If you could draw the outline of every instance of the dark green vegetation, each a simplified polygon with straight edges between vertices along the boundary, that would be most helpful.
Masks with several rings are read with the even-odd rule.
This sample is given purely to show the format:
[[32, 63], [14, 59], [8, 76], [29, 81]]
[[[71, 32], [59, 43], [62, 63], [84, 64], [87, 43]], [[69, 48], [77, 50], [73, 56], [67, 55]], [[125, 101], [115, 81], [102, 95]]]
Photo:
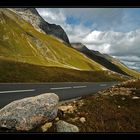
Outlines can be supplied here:
[[[74, 102], [68, 103], [66, 104], [69, 105], [75, 106], [78, 108], [73, 112], [75, 113], [67, 113], [61, 118], [64, 120], [70, 123], [77, 125], [80, 129], [81, 132], [140, 132], [140, 84], [140, 80], [134, 82], [132, 81], [123, 85], [118, 86], [117, 91], [121, 90], [119, 89], [125, 87], [125, 91], [122, 95], [122, 93], [114, 95], [112, 94], [109, 95], [99, 94], [88, 96], [76, 101], [74, 104]], [[84, 123], [80, 122], [78, 118], [83, 117], [87, 120]], [[129, 95], [125, 94], [128, 90], [132, 91]], [[108, 89], [105, 93], [111, 91], [111, 89]], [[137, 89], [133, 90], [130, 88], [133, 88], [132, 87]], [[137, 97], [137, 99], [133, 99], [133, 97]], [[82, 102], [83, 104], [79, 103]], [[129, 88], [131, 89], [127, 89], [128, 88]]]
[[25, 63], [8, 60], [2, 59], [0, 59], [0, 74], [1, 74], [0, 78], [0, 82], [72, 82], [77, 82], [100, 81], [123, 81], [127, 79], [127, 78], [119, 76], [115, 73], [109, 74], [111, 72], [105, 71], [81, 71], [72, 69], [57, 67], [53, 66], [53, 67], [42, 66]]

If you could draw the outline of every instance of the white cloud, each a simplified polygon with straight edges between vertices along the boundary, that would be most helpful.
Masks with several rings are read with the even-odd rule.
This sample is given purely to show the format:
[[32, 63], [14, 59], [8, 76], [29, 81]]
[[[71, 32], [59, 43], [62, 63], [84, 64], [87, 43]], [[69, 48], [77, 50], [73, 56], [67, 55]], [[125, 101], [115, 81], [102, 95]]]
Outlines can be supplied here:
[[[140, 57], [136, 56], [129, 55], [131, 56], [117, 56], [118, 58], [124, 61], [128, 61], [126, 62], [133, 64], [131, 63], [138, 62], [140, 62]], [[133, 59], [133, 62], [132, 61]]]
[[135, 56], [129, 55], [131, 56], [114, 56], [114, 57], [119, 59], [127, 66], [132, 69], [134, 69], [138, 71], [140, 71], [140, 57], [136, 56]]
[[60, 25], [63, 24], [61, 25], [65, 24], [66, 18], [64, 14], [62, 13], [61, 9], [56, 8], [58, 9], [54, 8], [56, 10], [54, 11], [53, 11], [48, 8], [37, 8], [37, 10], [46, 21], [53, 24], [55, 23]]
[[82, 39], [83, 43], [90, 49], [97, 50], [103, 53], [106, 53], [114, 55], [120, 55], [124, 56], [133, 55], [140, 56], [140, 51], [139, 47], [140, 41], [140, 30], [136, 30], [136, 31], [127, 32], [125, 33], [121, 32], [107, 31], [101, 32], [103, 31], [94, 31], [90, 33]]
[[[140, 71], [140, 62], [135, 62], [125, 61], [121, 60], [125, 65], [132, 69], [134, 69], [138, 71]], [[134, 59], [130, 60], [133, 61], [133, 60]]]

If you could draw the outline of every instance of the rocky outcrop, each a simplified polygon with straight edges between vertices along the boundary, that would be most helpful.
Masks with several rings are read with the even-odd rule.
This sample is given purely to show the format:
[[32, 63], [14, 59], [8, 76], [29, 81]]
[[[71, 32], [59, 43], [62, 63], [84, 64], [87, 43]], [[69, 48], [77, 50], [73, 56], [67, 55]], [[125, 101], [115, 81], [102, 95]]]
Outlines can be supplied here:
[[61, 120], [59, 120], [56, 124], [56, 131], [59, 132], [79, 132], [79, 128], [78, 127], [74, 125]]
[[62, 113], [73, 113], [76, 108], [70, 105], [66, 105], [68, 106], [59, 106], [58, 109], [62, 111], [64, 112]]
[[58, 107], [57, 107], [59, 99], [57, 95], [53, 93], [45, 93], [47, 94], [43, 94], [33, 97], [25, 98], [20, 100], [14, 101], [9, 104], [2, 109], [0, 111], [0, 128], [13, 129], [11, 130], [22, 131], [29, 131], [44, 124], [49, 121], [54, 119], [57, 115]]
[[39, 14], [35, 8], [10, 8], [10, 10], [12, 10], [18, 14], [24, 19], [33, 25], [38, 31], [43, 32], [47, 34], [52, 35], [62, 41], [68, 44], [70, 44], [69, 41], [68, 37], [66, 33], [60, 25], [52, 24], [49, 23], [44, 20]]
[[84, 52], [88, 50], [88, 48], [83, 44], [79, 42], [77, 43], [71, 43], [72, 47], [77, 50], [81, 52]]

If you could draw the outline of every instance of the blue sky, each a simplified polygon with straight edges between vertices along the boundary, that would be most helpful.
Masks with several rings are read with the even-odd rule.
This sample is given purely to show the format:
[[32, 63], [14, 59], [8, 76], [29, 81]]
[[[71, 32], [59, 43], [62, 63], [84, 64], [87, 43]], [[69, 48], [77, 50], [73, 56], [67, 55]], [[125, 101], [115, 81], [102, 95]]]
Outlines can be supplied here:
[[72, 25], [76, 25], [80, 24], [80, 19], [74, 16], [67, 16], [66, 19], [66, 23]]
[[102, 53], [106, 53], [118, 58], [129, 67], [137, 70], [140, 71], [140, 8], [37, 8], [37, 9], [39, 13], [46, 21], [50, 23], [54, 23], [60, 25], [66, 32], [69, 38], [70, 42], [80, 42], [86, 45], [89, 49], [94, 50], [100, 51]]
[[110, 30], [110, 29], [115, 31], [126, 32], [138, 29], [140, 26], [140, 8], [115, 8], [111, 10], [108, 10], [106, 7], [106, 11], [104, 8], [105, 11], [100, 10], [102, 11], [96, 13], [92, 18], [88, 18], [87, 20], [84, 20], [85, 17], [80, 17], [82, 16], [82, 12], [79, 16], [75, 14], [71, 15], [71, 14], [66, 16], [66, 23], [69, 24], [76, 25], [82, 23], [85, 25], [83, 26], [92, 27], [93, 24], [96, 24], [95, 28], [97, 29], [95, 30], [100, 30], [105, 31]]

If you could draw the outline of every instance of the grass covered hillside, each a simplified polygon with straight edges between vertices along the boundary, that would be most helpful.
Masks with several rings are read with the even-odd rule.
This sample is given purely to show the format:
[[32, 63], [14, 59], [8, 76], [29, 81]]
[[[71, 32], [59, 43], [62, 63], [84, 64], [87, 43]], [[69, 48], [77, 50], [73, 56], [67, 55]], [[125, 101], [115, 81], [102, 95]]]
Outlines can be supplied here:
[[86, 70], [102, 70], [103, 66], [99, 65], [98, 63], [94, 62], [89, 59], [84, 57], [85, 56], [81, 54], [71, 48], [65, 46], [65, 45], [54, 38], [48, 35], [39, 32], [34, 29], [33, 26], [25, 21], [17, 15], [11, 11], [7, 9], [0, 9], [0, 57], [4, 57], [21, 62], [25, 62], [27, 63], [40, 65], [47, 66], [56, 66], [67, 67]]
[[[123, 78], [119, 75], [111, 72], [108, 72], [106, 68], [98, 63], [90, 59], [83, 54], [67, 46], [58, 40], [51, 36], [45, 34], [38, 31], [29, 23], [24, 20], [18, 15], [14, 12], [8, 9], [2, 8], [0, 10], [0, 73], [1, 77], [0, 78], [0, 82], [37, 82], [60, 81], [107, 81], [119, 79], [124, 80], [127, 78]], [[105, 73], [109, 73], [108, 75]]]
[[107, 71], [81, 71], [74, 69], [65, 68], [52, 66], [42, 66], [36, 65], [20, 62], [3, 59], [0, 59], [0, 75], [1, 73], [0, 81], [1, 83], [6, 82], [4, 83], [13, 82], [90, 82], [88, 81], [92, 82], [111, 81], [122, 81], [127, 80], [127, 78], [123, 76], [119, 76], [118, 74]]

